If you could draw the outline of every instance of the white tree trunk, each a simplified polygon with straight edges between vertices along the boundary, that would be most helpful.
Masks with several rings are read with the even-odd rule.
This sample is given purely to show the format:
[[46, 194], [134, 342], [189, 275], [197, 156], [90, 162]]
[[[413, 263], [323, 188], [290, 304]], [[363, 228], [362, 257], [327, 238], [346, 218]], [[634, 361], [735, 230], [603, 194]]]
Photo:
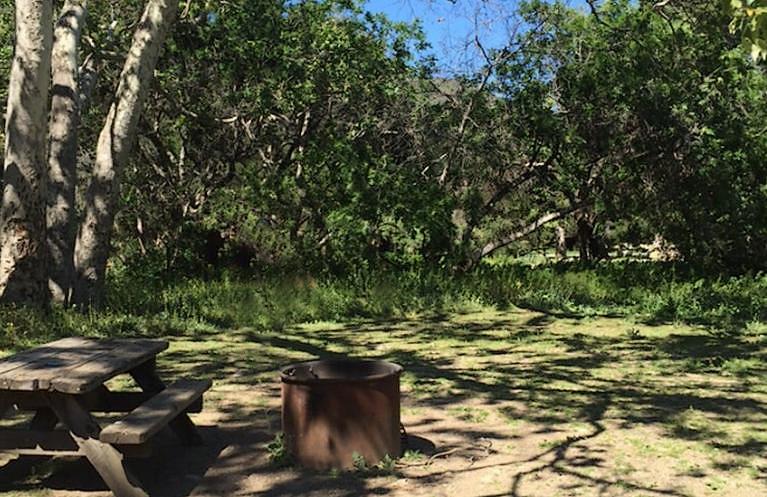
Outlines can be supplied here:
[[47, 241], [50, 258], [49, 279], [49, 288], [52, 300], [57, 303], [67, 304], [74, 281], [74, 245], [77, 230], [74, 217], [78, 136], [77, 132], [80, 119], [80, 101], [78, 79], [78, 53], [81, 33], [87, 14], [87, 0], [67, 0], [55, 28], [52, 55], [52, 96], [49, 129], [48, 190], [47, 199]]
[[16, 43], [8, 90], [2, 202], [0, 206], [0, 292], [3, 301], [21, 303], [44, 303], [47, 297], [45, 213], [47, 113], [52, 37], [52, 0], [16, 0]]
[[138, 26], [120, 78], [115, 101], [111, 107], [98, 140], [96, 156], [90, 184], [86, 194], [84, 215], [77, 238], [75, 252], [76, 282], [72, 302], [79, 305], [99, 304], [103, 295], [103, 287], [113, 225], [119, 202], [119, 180], [130, 153], [134, 141], [142, 106], [149, 89], [161, 47], [167, 32], [175, 19], [178, 7], [178, 0], [149, 0]]

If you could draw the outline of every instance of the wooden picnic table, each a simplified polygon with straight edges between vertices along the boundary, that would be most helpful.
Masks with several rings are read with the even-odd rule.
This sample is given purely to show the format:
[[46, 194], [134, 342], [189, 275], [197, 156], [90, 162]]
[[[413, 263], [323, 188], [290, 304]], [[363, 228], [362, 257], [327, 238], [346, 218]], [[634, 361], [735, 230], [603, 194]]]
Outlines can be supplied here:
[[[146, 492], [127, 467], [125, 456], [148, 456], [152, 436], [168, 425], [186, 444], [199, 444], [201, 439], [187, 413], [201, 411], [202, 395], [211, 385], [210, 381], [182, 380], [167, 387], [156, 372], [156, 355], [169, 347], [167, 341], [143, 339], [117, 339], [101, 340], [81, 338], [65, 338], [0, 360], [0, 419], [17, 410], [34, 412], [31, 422], [24, 428], [0, 428], [0, 451], [26, 455], [75, 455], [87, 458], [116, 497], [147, 497]], [[104, 384], [109, 380], [123, 373], [129, 374], [142, 391], [113, 393]], [[114, 412], [129, 413], [118, 421], [103, 427], [93, 416], [94, 412]]]

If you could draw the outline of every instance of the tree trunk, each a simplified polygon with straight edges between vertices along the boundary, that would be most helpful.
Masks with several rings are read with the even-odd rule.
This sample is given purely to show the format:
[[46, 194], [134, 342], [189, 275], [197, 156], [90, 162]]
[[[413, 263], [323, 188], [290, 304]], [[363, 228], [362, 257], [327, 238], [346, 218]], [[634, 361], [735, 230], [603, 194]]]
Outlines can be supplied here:
[[4, 302], [44, 304], [47, 300], [45, 216], [47, 109], [52, 38], [52, 0], [16, 0], [16, 45], [9, 83], [3, 180], [3, 193], [0, 211], [0, 297]]
[[567, 255], [567, 238], [565, 229], [560, 225], [555, 228], [556, 238], [556, 252], [557, 260], [562, 260], [566, 259]]
[[110, 109], [98, 141], [95, 161], [90, 184], [86, 193], [84, 215], [77, 237], [75, 253], [76, 282], [72, 302], [81, 306], [99, 305], [103, 299], [104, 281], [113, 225], [119, 202], [119, 180], [130, 153], [135, 137], [142, 106], [149, 89], [161, 47], [167, 32], [175, 19], [178, 7], [178, 0], [149, 0], [137, 29], [120, 78], [115, 100]]
[[50, 258], [49, 288], [53, 302], [67, 305], [74, 279], [74, 247], [76, 234], [75, 215], [75, 197], [77, 153], [80, 104], [78, 77], [78, 53], [81, 31], [85, 21], [87, 0], [67, 0], [54, 32], [54, 43], [52, 53], [52, 99], [49, 128], [48, 190], [47, 197], [47, 239]]
[[593, 226], [590, 214], [582, 212], [578, 214], [576, 221], [580, 261], [585, 263], [592, 261], [591, 244], [593, 236]]

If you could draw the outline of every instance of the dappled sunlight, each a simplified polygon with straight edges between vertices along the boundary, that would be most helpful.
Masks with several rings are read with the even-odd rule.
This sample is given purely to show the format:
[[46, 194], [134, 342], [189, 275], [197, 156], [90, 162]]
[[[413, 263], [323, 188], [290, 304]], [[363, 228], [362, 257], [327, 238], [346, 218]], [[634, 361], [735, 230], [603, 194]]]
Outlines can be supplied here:
[[[712, 485], [730, 492], [764, 489], [767, 408], [764, 390], [764, 351], [756, 344], [737, 338], [713, 337], [694, 327], [664, 325], [655, 327], [613, 318], [572, 318], [516, 309], [504, 313], [490, 309], [468, 314], [403, 319], [308, 323], [273, 332], [247, 329], [227, 330], [191, 339], [176, 338], [159, 364], [166, 375], [211, 378], [215, 385], [207, 400], [207, 409], [215, 413], [217, 429], [237, 433], [263, 429], [260, 438], [269, 441], [279, 430], [279, 367], [295, 361], [342, 356], [383, 358], [402, 364], [403, 420], [410, 436], [426, 439], [435, 447], [415, 464], [401, 464], [394, 475], [323, 475], [270, 467], [263, 444], [247, 445], [235, 437], [200, 485], [214, 495], [235, 480], [244, 482], [232, 494], [285, 495], [332, 495], [439, 494], [457, 486], [468, 495], [619, 495], [701, 496]], [[243, 463], [248, 458], [262, 461], [254, 465]]]
[[[457, 491], [468, 496], [583, 495], [624, 495], [696, 497], [718, 488], [725, 495], [758, 495], [765, 492], [767, 404], [763, 347], [739, 337], [714, 337], [694, 327], [664, 325], [655, 327], [614, 318], [573, 318], [517, 309], [506, 312], [486, 309], [475, 313], [391, 319], [308, 323], [276, 331], [261, 331], [245, 328], [172, 338], [170, 349], [158, 357], [163, 376], [213, 379], [214, 386], [206, 395], [204, 412], [195, 416], [209, 444], [197, 452], [185, 453], [165, 470], [170, 476], [180, 465], [187, 481], [180, 492], [170, 492], [160, 480], [154, 481], [160, 495], [263, 495], [267, 496], [450, 495]], [[412, 443], [406, 444], [407, 454], [392, 471], [363, 473], [316, 473], [271, 465], [266, 444], [280, 431], [280, 366], [297, 361], [342, 356], [386, 359], [402, 364], [402, 419]]]

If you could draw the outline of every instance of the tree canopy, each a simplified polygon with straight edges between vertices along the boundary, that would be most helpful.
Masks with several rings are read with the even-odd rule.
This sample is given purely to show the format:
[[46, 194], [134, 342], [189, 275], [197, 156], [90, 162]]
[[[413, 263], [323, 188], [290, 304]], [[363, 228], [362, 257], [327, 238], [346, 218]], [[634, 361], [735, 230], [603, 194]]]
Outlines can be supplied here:
[[[612, 247], [663, 238], [691, 263], [736, 270], [765, 268], [767, 185], [764, 70], [750, 56], [763, 57], [764, 2], [700, 0], [689, 2], [590, 1], [588, 10], [570, 8], [565, 2], [526, 1], [518, 7], [516, 28], [502, 46], [484, 47], [478, 37], [474, 46], [484, 59], [479, 69], [446, 78], [425, 54], [425, 38], [418, 26], [393, 22], [350, 1], [318, 0], [299, 2], [233, 0], [225, 3], [193, 2], [183, 5], [164, 42], [143, 102], [125, 167], [120, 172], [120, 196], [113, 213], [115, 230], [109, 261], [133, 269], [204, 271], [227, 264], [347, 271], [357, 268], [434, 266], [452, 270], [471, 268], [490, 255], [565, 244], [577, 247], [583, 261], [605, 258]], [[119, 3], [91, 2], [78, 53], [81, 76], [97, 76], [79, 116], [78, 191], [73, 223], [88, 215], [87, 183], [97, 159], [95, 146], [115, 100], [131, 39], [145, 4], [139, 0]], [[12, 50], [12, 8], [0, 6], [0, 70], [8, 71]], [[7, 98], [6, 81], [1, 82], [0, 98]]]

